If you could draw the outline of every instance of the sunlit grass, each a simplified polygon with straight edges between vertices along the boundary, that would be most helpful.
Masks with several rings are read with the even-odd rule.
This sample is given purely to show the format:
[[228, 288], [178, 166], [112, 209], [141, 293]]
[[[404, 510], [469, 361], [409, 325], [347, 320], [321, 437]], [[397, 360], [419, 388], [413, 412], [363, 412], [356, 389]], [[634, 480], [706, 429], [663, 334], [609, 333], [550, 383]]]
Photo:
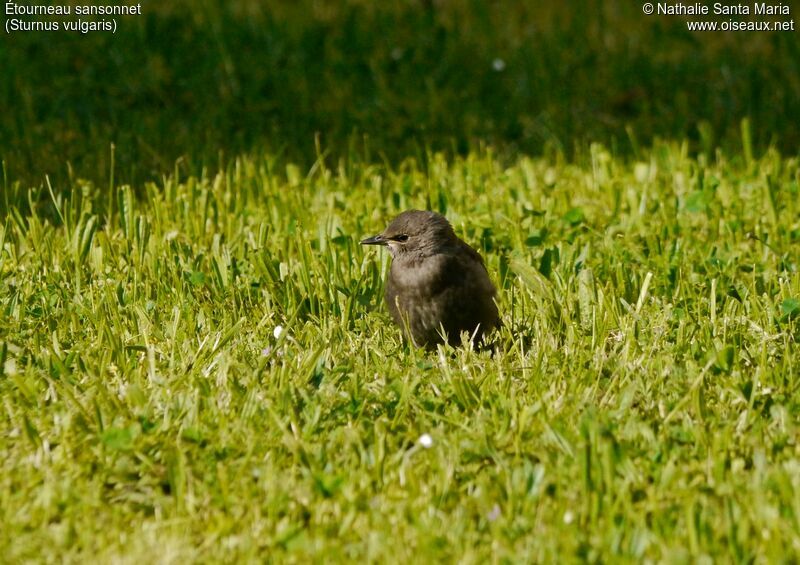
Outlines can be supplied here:
[[[30, 191], [30, 205], [12, 209], [0, 228], [0, 394], [4, 416], [0, 421], [0, 551], [6, 559], [172, 561], [262, 558], [409, 562], [418, 558], [471, 561], [696, 560], [707, 554], [726, 560], [772, 562], [800, 555], [800, 448], [797, 443], [800, 227], [799, 162], [772, 152], [748, 159], [722, 154], [689, 156], [685, 145], [661, 143], [629, 163], [595, 144], [577, 164], [557, 155], [502, 164], [487, 151], [453, 161], [431, 154], [424, 167], [412, 159], [392, 168], [321, 160], [309, 171], [266, 157], [241, 157], [212, 177], [167, 177], [136, 195], [128, 186], [98, 187], [86, 181]], [[404, 347], [381, 301], [387, 256], [356, 243], [411, 206], [445, 212], [460, 236], [481, 250], [497, 285], [504, 324], [495, 354], [448, 349], [429, 354]]]

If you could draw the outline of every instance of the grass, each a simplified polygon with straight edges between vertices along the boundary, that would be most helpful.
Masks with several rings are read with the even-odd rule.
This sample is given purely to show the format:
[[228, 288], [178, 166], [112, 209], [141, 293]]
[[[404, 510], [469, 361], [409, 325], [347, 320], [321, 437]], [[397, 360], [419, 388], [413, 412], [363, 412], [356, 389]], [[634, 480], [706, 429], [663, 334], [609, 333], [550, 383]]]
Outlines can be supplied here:
[[[800, 159], [773, 151], [690, 155], [687, 143], [659, 143], [626, 160], [595, 144], [578, 159], [551, 156], [500, 160], [488, 149], [452, 159], [439, 154], [378, 166], [359, 159], [325, 160], [304, 169], [263, 154], [227, 161], [216, 175], [170, 174], [140, 190], [78, 179], [32, 191], [6, 180], [9, 213], [0, 229], [0, 445], [0, 552], [8, 562], [101, 560], [130, 562], [247, 561], [488, 561], [692, 561], [780, 562], [800, 559], [800, 481], [798, 339], [800, 335], [800, 187]], [[392, 215], [412, 206], [445, 212], [461, 236], [481, 250], [497, 285], [504, 323], [496, 356], [460, 349], [428, 354], [404, 347], [381, 302], [387, 255], [360, 247], [357, 240], [382, 228]]]
[[[798, 347], [800, 332], [800, 195], [798, 43], [793, 33], [690, 34], [682, 18], [644, 17], [639, 3], [585, 0], [559, 5], [464, 0], [388, 3], [173, 0], [143, 7], [143, 15], [120, 21], [116, 35], [13, 34], [0, 51], [0, 148], [0, 555], [3, 561], [199, 562], [414, 562], [791, 562], [800, 560], [800, 479]], [[460, 349], [427, 353], [405, 347], [381, 300], [388, 256], [357, 244], [403, 209], [438, 209], [483, 256], [496, 283], [504, 322], [495, 355]]]
[[0, 124], [0, 156], [15, 177], [37, 186], [46, 173], [59, 182], [68, 180], [67, 162], [83, 177], [106, 184], [110, 141], [117, 144], [116, 178], [138, 188], [147, 180], [158, 180], [181, 157], [183, 173], [198, 176], [243, 153], [259, 152], [280, 155], [308, 170], [316, 159], [315, 136], [336, 161], [356, 150], [369, 160], [387, 160], [395, 166], [411, 155], [421, 162], [429, 149], [462, 156], [488, 143], [513, 159], [519, 151], [535, 155], [554, 149], [567, 154], [599, 141], [617, 153], [633, 153], [657, 139], [689, 140], [691, 153], [711, 153], [718, 145], [731, 153], [739, 148], [739, 122], [750, 117], [755, 150], [762, 151], [772, 146], [791, 154], [800, 142], [800, 44], [795, 33], [688, 33], [685, 18], [643, 15], [641, 3], [624, 0], [573, 0], [569, 3], [410, 0], [405, 2], [232, 0], [171, 0], [143, 3], [143, 15], [120, 19], [116, 34], [15, 34], [6, 36], [0, 56], [5, 79], [0, 88]]

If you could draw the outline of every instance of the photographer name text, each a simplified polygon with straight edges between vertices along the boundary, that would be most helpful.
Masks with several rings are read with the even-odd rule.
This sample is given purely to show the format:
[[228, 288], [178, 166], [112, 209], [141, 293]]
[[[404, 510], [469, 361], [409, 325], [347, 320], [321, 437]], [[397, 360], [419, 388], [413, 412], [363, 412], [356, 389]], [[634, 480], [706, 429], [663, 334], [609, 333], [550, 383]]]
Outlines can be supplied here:
[[733, 16], [737, 15], [746, 16], [752, 15], [761, 16], [781, 16], [790, 15], [790, 5], [759, 2], [751, 4], [734, 4], [730, 5], [717, 2], [710, 6], [702, 3], [694, 3], [690, 4], [680, 3], [671, 4], [659, 1], [656, 5], [656, 14], [661, 15], [685, 15], [689, 16], [718, 15]]

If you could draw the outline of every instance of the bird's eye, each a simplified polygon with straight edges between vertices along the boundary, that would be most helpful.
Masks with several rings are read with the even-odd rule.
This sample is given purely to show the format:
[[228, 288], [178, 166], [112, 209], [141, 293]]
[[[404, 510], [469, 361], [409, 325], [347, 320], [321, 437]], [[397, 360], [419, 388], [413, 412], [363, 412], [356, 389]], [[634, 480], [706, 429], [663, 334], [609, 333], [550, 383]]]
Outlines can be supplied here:
[[400, 234], [393, 238], [396, 241], [400, 242], [404, 242], [408, 240], [409, 239], [408, 235], [404, 234]]

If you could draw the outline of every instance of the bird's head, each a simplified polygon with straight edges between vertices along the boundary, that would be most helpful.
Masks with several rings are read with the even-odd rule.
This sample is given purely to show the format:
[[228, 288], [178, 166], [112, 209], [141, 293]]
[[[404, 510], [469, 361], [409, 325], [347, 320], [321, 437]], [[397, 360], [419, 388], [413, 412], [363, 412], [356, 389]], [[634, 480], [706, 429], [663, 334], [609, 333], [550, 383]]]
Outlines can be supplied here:
[[382, 233], [361, 241], [361, 245], [380, 245], [387, 246], [393, 257], [432, 254], [451, 244], [456, 237], [450, 224], [442, 215], [430, 211], [410, 210], [402, 213], [396, 217]]

